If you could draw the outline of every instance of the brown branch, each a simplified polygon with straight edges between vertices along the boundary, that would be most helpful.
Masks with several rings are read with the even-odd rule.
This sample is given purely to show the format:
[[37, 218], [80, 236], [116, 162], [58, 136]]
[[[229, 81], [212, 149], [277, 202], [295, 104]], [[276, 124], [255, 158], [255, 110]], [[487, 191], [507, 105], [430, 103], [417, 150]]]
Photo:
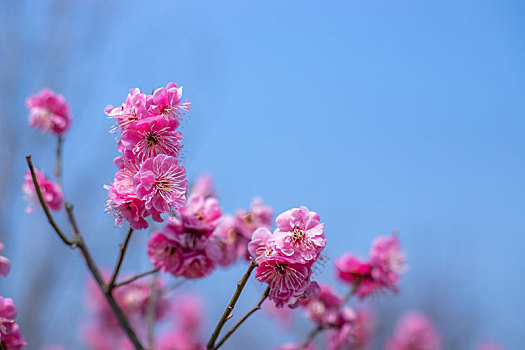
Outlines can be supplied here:
[[252, 259], [249, 266], [242, 279], [237, 282], [237, 286], [236, 290], [229, 303], [210, 338], [207, 345], [207, 349], [215, 349], [215, 342], [219, 335], [221, 330], [229, 318], [229, 317], [235, 306], [250, 275], [253, 270], [258, 264]]
[[78, 248], [81, 252], [87, 266], [100, 289], [103, 293], [106, 299], [117, 319], [120, 326], [124, 331], [136, 350], [144, 350], [143, 346], [132, 328], [126, 316], [112, 295], [111, 291], [108, 292], [103, 278], [90, 252], [81, 235], [73, 213], [73, 204], [66, 204], [66, 212], [72, 228], [74, 232], [75, 239], [71, 241], [67, 238], [58, 226], [51, 215], [46, 203], [43, 198], [35, 173], [31, 158], [31, 156], [27, 156], [26, 159], [31, 172], [36, 191], [41, 205], [47, 217], [50, 224], [65, 244], [73, 248]]
[[133, 232], [133, 228], [130, 227], [124, 241], [120, 246], [120, 251], [117, 263], [115, 267], [110, 281], [107, 287], [108, 292], [109, 291], [110, 293], [115, 286], [115, 282], [119, 272], [127, 250], [127, 248]]
[[55, 231], [63, 242], [70, 247], [74, 247], [74, 242], [68, 239], [61, 229], [59, 227], [54, 220], [44, 199], [39, 185], [37, 180], [36, 175], [32, 161], [31, 157], [30, 155], [25, 157], [30, 170], [34, 186], [40, 203], [50, 224]]
[[255, 312], [261, 309], [261, 306], [268, 296], [270, 292], [270, 286], [268, 286], [258, 303], [241, 318], [225, 335], [219, 342], [215, 348], [213, 349], [217, 349], [224, 344], [224, 343], [237, 329], [243, 322]]
[[63, 136], [58, 136], [57, 140], [56, 159], [55, 173], [56, 181], [62, 192], [64, 192], [62, 180], [62, 154]]
[[132, 277], [121, 282], [115, 283], [113, 287], [113, 289], [117, 288], [124, 285], [134, 282], [134, 281], [151, 274], [153, 274], [159, 271], [159, 269], [153, 269], [136, 275]]

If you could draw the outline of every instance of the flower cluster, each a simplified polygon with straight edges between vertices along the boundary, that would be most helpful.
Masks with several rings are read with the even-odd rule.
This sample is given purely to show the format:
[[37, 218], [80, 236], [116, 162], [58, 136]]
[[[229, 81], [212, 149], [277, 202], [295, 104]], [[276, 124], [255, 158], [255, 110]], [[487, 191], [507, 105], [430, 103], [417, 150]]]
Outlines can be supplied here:
[[368, 348], [372, 336], [373, 324], [373, 316], [369, 310], [365, 309], [352, 310], [351, 308], [345, 307], [340, 311], [340, 315], [338, 321], [333, 329], [329, 332], [328, 350], [363, 350]]
[[363, 298], [380, 288], [385, 287], [397, 291], [396, 287], [400, 280], [400, 276], [406, 269], [404, 265], [404, 257], [400, 250], [399, 240], [396, 234], [389, 237], [379, 237], [374, 240], [370, 252], [370, 260], [364, 261], [353, 255], [349, 254], [345, 254], [335, 262], [336, 276], [343, 282], [352, 284], [356, 289], [355, 293], [358, 297]]
[[[5, 298], [0, 296], [0, 343], [4, 350], [19, 350], [24, 348], [27, 343], [20, 331], [18, 324], [15, 323], [15, 319], [17, 315], [17, 310], [12, 299], [10, 298]], [[8, 259], [0, 255], [0, 274], [6, 277], [10, 269], [10, 264]], [[0, 251], [3, 250], [3, 243], [0, 241]]]
[[121, 131], [121, 136], [118, 142], [118, 150], [122, 155], [116, 158], [114, 162], [118, 169], [112, 184], [105, 187], [108, 191], [107, 211], [113, 212], [117, 226], [127, 219], [133, 229], [148, 228], [148, 222], [144, 219], [150, 215], [156, 221], [163, 222], [161, 214], [172, 212], [186, 202], [187, 183], [185, 168], [179, 164], [178, 157], [182, 139], [181, 133], [176, 130], [180, 124], [180, 117], [188, 108], [189, 103], [182, 101], [182, 88], [170, 82], [166, 87], [161, 87], [148, 96], [136, 88], [131, 90], [124, 104], [119, 107], [107, 106], [105, 110], [107, 115], [116, 120], [116, 126], [110, 131]]
[[[64, 202], [64, 197], [61, 189], [56, 183], [47, 178], [42, 170], [35, 169], [35, 175], [45, 203], [50, 210], [57, 211], [61, 210]], [[22, 190], [25, 194], [28, 206], [25, 210], [29, 213], [33, 212], [33, 205], [39, 201], [30, 170], [27, 170], [24, 178], [24, 182], [22, 186]]]
[[324, 224], [320, 223], [320, 218], [318, 214], [310, 211], [305, 207], [301, 207], [289, 210], [279, 215], [276, 219], [277, 228], [273, 234], [266, 228], [259, 228], [253, 233], [252, 238], [248, 246], [249, 252], [258, 264], [255, 273], [255, 278], [259, 281], [267, 283], [270, 288], [269, 298], [274, 301], [277, 307], [282, 307], [286, 305], [292, 308], [299, 306], [300, 302], [319, 293], [319, 287], [317, 283], [311, 281], [312, 266], [317, 260], [326, 243], [324, 231]]
[[423, 314], [419, 312], [410, 312], [401, 317], [397, 324], [397, 327], [395, 333], [387, 342], [385, 349], [388, 350], [409, 350], [413, 349], [424, 350], [441, 350], [441, 342], [439, 336], [430, 320]]
[[72, 120], [72, 118], [69, 105], [62, 94], [57, 94], [48, 89], [43, 89], [38, 94], [28, 97], [26, 101], [26, 105], [30, 111], [29, 116], [29, 124], [33, 127], [42, 131], [48, 132], [57, 136], [61, 136], [67, 132], [70, 127]]

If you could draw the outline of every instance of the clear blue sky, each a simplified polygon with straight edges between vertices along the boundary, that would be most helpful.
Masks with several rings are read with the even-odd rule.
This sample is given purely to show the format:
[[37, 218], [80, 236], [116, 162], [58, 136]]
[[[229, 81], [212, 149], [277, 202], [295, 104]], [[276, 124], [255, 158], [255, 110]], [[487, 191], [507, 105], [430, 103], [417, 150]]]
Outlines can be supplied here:
[[[333, 281], [331, 261], [348, 250], [365, 256], [372, 238], [398, 230], [411, 267], [403, 281], [400, 295], [380, 298], [372, 305], [395, 318], [405, 309], [422, 308], [431, 312], [448, 340], [464, 333], [470, 348], [483, 339], [493, 339], [511, 350], [525, 346], [525, 260], [522, 253], [525, 242], [525, 163], [524, 115], [525, 107], [525, 2], [508, 0], [454, 1], [350, 1], [177, 1], [95, 3], [98, 7], [80, 2], [64, 5], [64, 17], [52, 21], [48, 4], [24, 2], [17, 31], [21, 36], [20, 56], [25, 68], [17, 105], [17, 128], [25, 128], [23, 97], [47, 85], [64, 93], [71, 101], [75, 119], [65, 150], [66, 189], [83, 215], [80, 221], [99, 261], [112, 265], [117, 244], [123, 233], [111, 229], [111, 218], [103, 214], [104, 185], [112, 178], [116, 148], [103, 112], [106, 104], [120, 104], [129, 89], [137, 86], [146, 92], [172, 81], [184, 85], [184, 94], [192, 103], [191, 116], [184, 125], [184, 162], [191, 178], [206, 170], [214, 175], [225, 213], [248, 205], [252, 196], [260, 195], [279, 212], [302, 204], [319, 213], [326, 225], [329, 261], [317, 276], [321, 281]], [[11, 224], [19, 239], [10, 252], [20, 255], [25, 249], [37, 253], [39, 247], [23, 245], [30, 235], [68, 260], [56, 282], [69, 301], [48, 313], [57, 326], [43, 332], [47, 341], [58, 336], [67, 344], [75, 344], [74, 336], [65, 334], [60, 326], [81, 318], [78, 296], [85, 272], [77, 256], [50, 239], [42, 218], [26, 218], [22, 202], [17, 199]], [[192, 286], [208, 296], [210, 323], [224, 306], [212, 304], [211, 297], [227, 301], [242, 267], [222, 272]], [[21, 177], [25, 170], [22, 154], [33, 153], [37, 161], [51, 171], [53, 145], [39, 147], [51, 139], [29, 130], [32, 139], [22, 142], [20, 156], [14, 165]], [[15, 257], [14, 271], [21, 277], [12, 277], [8, 291], [15, 296], [25, 287], [21, 273], [32, 266]], [[148, 237], [145, 231], [128, 263], [139, 270], [149, 268], [141, 243]], [[57, 57], [40, 57], [38, 52], [58, 43], [67, 48]], [[253, 282], [242, 305], [251, 305], [262, 289]], [[283, 335], [260, 344], [262, 350], [292, 336]], [[265, 322], [253, 321], [242, 339]]]

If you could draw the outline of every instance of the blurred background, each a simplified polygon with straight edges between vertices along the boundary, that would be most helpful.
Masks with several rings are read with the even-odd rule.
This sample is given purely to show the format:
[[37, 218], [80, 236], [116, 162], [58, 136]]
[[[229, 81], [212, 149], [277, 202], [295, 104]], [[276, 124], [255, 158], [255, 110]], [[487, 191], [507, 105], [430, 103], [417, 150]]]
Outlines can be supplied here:
[[[88, 273], [77, 252], [64, 248], [41, 214], [26, 215], [21, 187], [26, 167], [24, 156], [32, 153], [35, 165], [53, 174], [55, 139], [28, 127], [25, 98], [46, 86], [64, 94], [71, 105], [75, 122], [66, 138], [64, 156], [64, 184], [68, 199], [75, 204], [80, 227], [99, 264], [112, 268], [126, 228], [114, 229], [111, 216], [104, 213], [105, 189], [116, 170], [111, 160], [118, 154], [113, 136], [107, 132], [113, 122], [105, 118], [104, 106], [121, 104], [131, 87], [148, 92], [172, 81], [184, 86], [184, 94], [192, 103], [190, 116], [183, 125], [184, 163], [191, 179], [206, 171], [213, 174], [224, 213], [249, 206], [252, 197], [260, 196], [279, 213], [302, 204], [319, 213], [327, 228], [327, 259], [315, 274], [319, 281], [335, 283], [332, 262], [346, 251], [366, 257], [372, 238], [398, 231], [411, 270], [403, 277], [399, 295], [385, 294], [371, 300], [368, 306], [377, 311], [380, 336], [372, 348], [381, 349], [383, 336], [392, 332], [395, 320], [406, 310], [420, 309], [430, 315], [444, 339], [446, 349], [472, 349], [483, 340], [492, 340], [511, 350], [525, 347], [524, 177], [525, 3], [517, 0], [369, 1], [154, 1], [4, 1], [0, 1], [0, 194], [0, 236], [13, 272], [0, 282], [0, 295], [13, 297], [19, 309], [18, 321], [33, 350], [50, 343], [83, 350], [80, 328], [85, 321], [84, 294]], [[249, 341], [251, 349], [268, 349], [283, 342], [302, 339], [312, 326], [300, 319], [291, 332], [282, 332], [263, 314], [250, 320], [225, 348], [240, 348]], [[186, 290], [200, 292], [206, 301], [207, 331], [216, 323], [245, 267], [240, 264], [184, 286]], [[149, 232], [136, 233], [123, 270], [140, 272], [150, 268], [144, 246]], [[264, 287], [251, 280], [238, 306], [245, 309], [255, 304]]]

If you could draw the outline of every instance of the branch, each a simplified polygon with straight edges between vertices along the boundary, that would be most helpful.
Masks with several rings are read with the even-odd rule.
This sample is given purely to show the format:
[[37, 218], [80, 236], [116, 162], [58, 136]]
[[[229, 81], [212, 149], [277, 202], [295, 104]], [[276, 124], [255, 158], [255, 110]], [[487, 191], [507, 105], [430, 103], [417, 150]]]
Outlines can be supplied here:
[[249, 265], [248, 269], [241, 280], [237, 282], [237, 286], [236, 290], [223, 314], [218, 323], [207, 345], [207, 349], [215, 349], [215, 342], [219, 335], [221, 330], [228, 319], [235, 306], [250, 275], [253, 270], [257, 265], [257, 264], [253, 259]]
[[31, 155], [25, 157], [30, 170], [34, 186], [40, 203], [50, 224], [55, 231], [63, 242], [70, 247], [74, 247], [75, 245], [73, 241], [69, 240], [59, 227], [54, 220], [44, 199], [39, 185], [36, 176], [34, 168], [31, 157]]
[[110, 293], [115, 286], [115, 282], [121, 267], [124, 257], [126, 253], [129, 242], [133, 232], [133, 228], [130, 227], [127, 234], [123, 244], [120, 245], [120, 251], [117, 263], [115, 267], [110, 281], [107, 287], [108, 292], [109, 291]]
[[145, 350], [131, 326], [126, 316], [114, 298], [111, 292], [106, 292], [106, 285], [98, 268], [92, 257], [90, 252], [81, 235], [74, 216], [72, 204], [66, 204], [66, 211], [69, 221], [74, 232], [75, 239], [71, 241], [67, 238], [58, 226], [51, 215], [42, 195], [35, 173], [31, 158], [31, 156], [27, 156], [26, 158], [40, 203], [47, 217], [50, 224], [54, 229], [65, 244], [73, 248], [78, 248], [81, 252], [85, 262], [92, 275], [106, 299], [117, 319], [120, 326], [124, 331], [136, 350]]
[[115, 283], [113, 287], [113, 289], [133, 282], [136, 280], [151, 274], [153, 274], [159, 271], [159, 269], [153, 269], [136, 275], [132, 277], [121, 282]]
[[55, 173], [56, 181], [61, 190], [64, 192], [62, 181], [62, 152], [63, 136], [58, 136], [57, 141], [56, 158], [56, 162]]
[[268, 286], [257, 304], [240, 319], [226, 334], [219, 342], [215, 348], [213, 349], [215, 350], [222, 346], [227, 339], [231, 336], [244, 321], [255, 312], [261, 309], [261, 306], [268, 296], [270, 292], [270, 286]]

